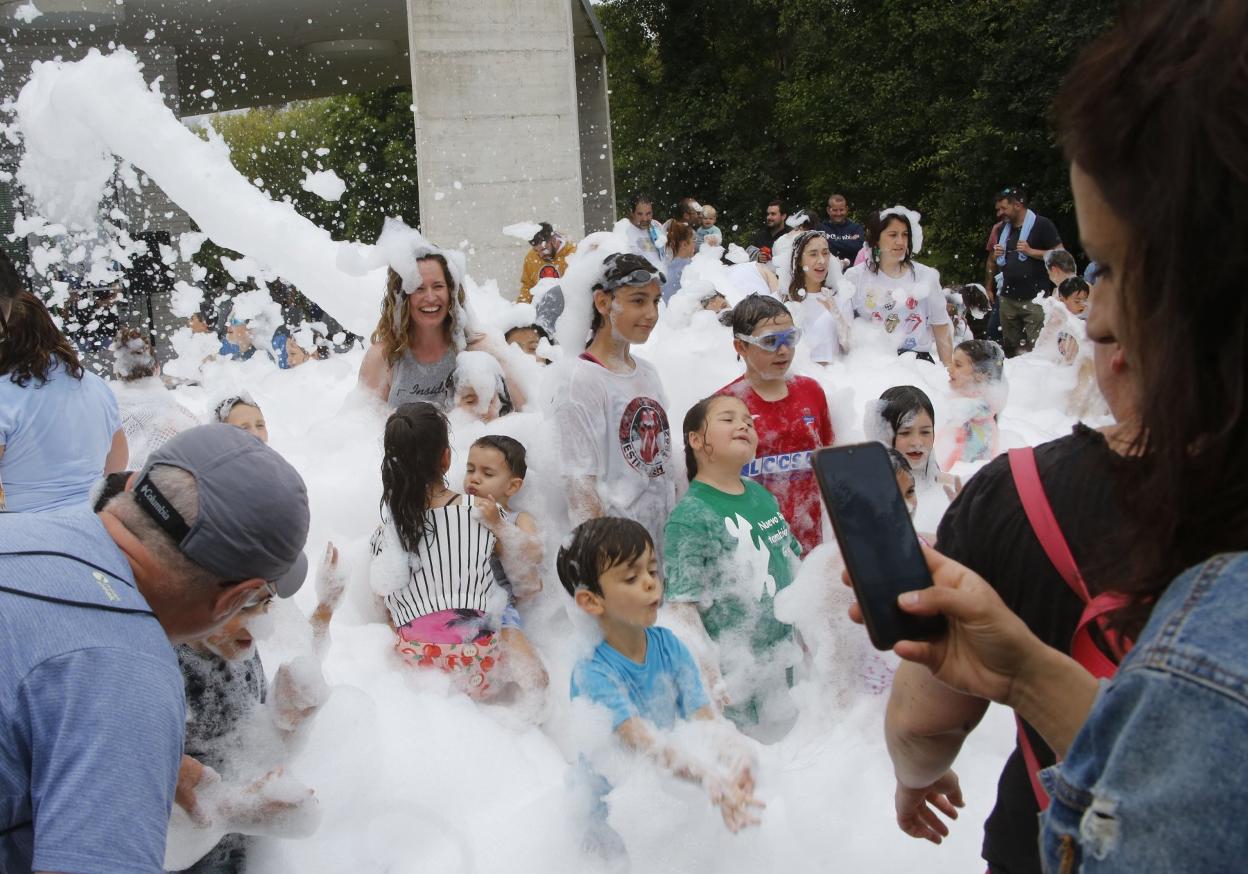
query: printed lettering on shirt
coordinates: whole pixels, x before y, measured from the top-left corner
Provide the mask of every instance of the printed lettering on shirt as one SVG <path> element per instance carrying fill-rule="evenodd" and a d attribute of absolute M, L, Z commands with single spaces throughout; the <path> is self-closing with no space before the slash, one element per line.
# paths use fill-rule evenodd
<path fill-rule="evenodd" d="M 664 475 L 666 463 L 671 453 L 670 429 L 666 413 L 657 401 L 646 397 L 636 397 L 627 405 L 621 418 L 618 435 L 623 455 L 631 467 L 650 478 L 656 478 Z"/>
<path fill-rule="evenodd" d="M 799 471 L 810 470 L 812 451 L 803 451 L 767 456 L 759 456 L 742 468 L 742 475 L 746 477 L 755 477 L 761 475 Z"/>

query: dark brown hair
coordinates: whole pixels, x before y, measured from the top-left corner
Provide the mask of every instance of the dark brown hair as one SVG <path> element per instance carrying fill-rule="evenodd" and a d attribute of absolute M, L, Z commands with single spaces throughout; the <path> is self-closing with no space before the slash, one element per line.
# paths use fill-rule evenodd
<path fill-rule="evenodd" d="M 805 287 L 805 273 L 801 265 L 801 261 L 805 248 L 817 238 L 827 239 L 827 235 L 820 231 L 811 230 L 802 232 L 796 239 L 793 246 L 791 258 L 791 278 L 786 295 L 789 300 L 801 302 L 806 298 L 807 294 Z M 829 260 L 833 256 L 829 255 Z"/>
<path fill-rule="evenodd" d="M 879 266 L 879 246 L 880 238 L 883 232 L 892 221 L 899 221 L 903 223 L 907 231 L 908 238 L 907 251 L 901 263 L 913 271 L 913 264 L 912 260 L 914 240 L 913 229 L 907 216 L 899 213 L 890 213 L 882 218 L 878 210 L 869 215 L 865 224 L 865 235 L 866 241 L 871 250 L 871 254 L 866 261 L 867 269 L 874 273 L 878 272 Z"/>
<path fill-rule="evenodd" d="M 387 420 L 384 433 L 384 451 L 381 471 L 383 490 L 381 502 L 383 511 L 388 510 L 403 548 L 410 553 L 415 552 L 426 534 L 426 514 L 429 508 L 429 494 L 434 485 L 443 480 L 442 458 L 449 447 L 449 428 L 445 414 L 428 402 L 414 402 L 400 405 Z"/>
<path fill-rule="evenodd" d="M 1133 595 L 1133 605 L 1118 618 L 1128 633 L 1140 629 L 1153 602 L 1179 572 L 1222 551 L 1243 550 L 1248 544 L 1248 435 L 1245 353 L 1248 342 L 1248 247 L 1248 53 L 1248 5 L 1239 0 L 1193 0 L 1189 2 L 1127 3 L 1118 24 L 1085 50 L 1067 76 L 1056 102 L 1060 138 L 1068 158 L 1092 179 L 1131 237 L 1130 260 L 1119 266 L 1120 331 L 1138 386 L 1142 462 L 1125 482 L 1130 505 L 1150 510 L 1131 515 L 1130 550 L 1117 552 L 1121 571 L 1108 581 L 1109 587 Z"/>
<path fill-rule="evenodd" d="M 72 344 L 57 327 L 43 302 L 29 292 L 21 291 L 14 298 L 5 339 L 0 344 L 0 376 L 8 375 L 13 383 L 25 388 L 33 379 L 41 385 L 47 382 L 51 369 L 58 364 L 73 378 L 82 379 L 84 372 L 77 353 Z"/>
<path fill-rule="evenodd" d="M 644 554 L 647 547 L 653 549 L 653 541 L 647 530 L 639 523 L 630 519 L 611 517 L 602 517 L 582 523 L 572 532 L 569 543 L 559 549 L 556 559 L 556 570 L 561 583 L 569 595 L 575 596 L 577 590 L 583 588 L 599 596 L 603 594 L 600 581 L 601 575 L 614 566 L 630 563 Z"/>

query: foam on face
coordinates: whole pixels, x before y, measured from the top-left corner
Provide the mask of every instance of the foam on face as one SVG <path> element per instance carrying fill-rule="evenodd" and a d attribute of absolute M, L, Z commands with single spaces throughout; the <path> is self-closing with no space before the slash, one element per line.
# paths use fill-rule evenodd
<path fill-rule="evenodd" d="M 172 339 L 181 356 L 165 370 L 202 381 L 176 390 L 179 401 L 206 417 L 212 398 L 246 389 L 264 409 L 272 443 L 304 476 L 311 506 L 310 555 L 334 541 L 349 581 L 323 667 L 330 694 L 318 716 L 299 729 L 289 746 L 266 735 L 235 745 L 237 771 L 261 776 L 280 763 L 290 778 L 315 789 L 322 816 L 319 830 L 303 840 L 261 839 L 249 861 L 250 871 L 336 872 L 345 870 L 542 872 L 604 868 L 579 852 L 589 801 L 576 782 L 578 755 L 617 757 L 609 821 L 623 839 L 634 870 L 717 870 L 727 874 L 804 868 L 819 858 L 844 871 L 964 871 L 978 864 L 982 822 L 995 796 L 996 777 L 1014 742 L 1009 715 L 995 707 L 967 744 L 957 766 L 969 804 L 940 848 L 904 837 L 894 825 L 892 768 L 881 736 L 885 698 L 863 678 L 876 669 L 863 632 L 848 623 L 834 544 L 815 550 L 777 606 L 812 643 L 812 663 L 789 694 L 797 721 L 786 737 L 767 747 L 744 742 L 757 761 L 758 796 L 767 803 L 761 827 L 731 837 L 703 793 L 666 777 L 613 744 L 604 715 L 567 697 L 572 666 L 596 644 L 594 623 L 574 606 L 554 573 L 553 560 L 569 529 L 557 434 L 543 404 L 557 377 L 515 349 L 508 361 L 533 399 L 528 410 L 488 424 L 468 423 L 454 429 L 449 483 L 461 483 L 468 446 L 484 432 L 514 436 L 528 449 L 529 476 L 512 506 L 534 514 L 544 542 L 543 589 L 524 605 L 525 630 L 550 674 L 551 715 L 541 730 L 506 708 L 478 704 L 453 691 L 439 673 L 403 669 L 392 649 L 394 637 L 368 577 L 368 540 L 380 520 L 383 406 L 355 390 L 362 349 L 283 372 L 262 355 L 247 362 L 200 362 L 214 338 L 181 330 Z M 334 241 L 247 183 L 237 184 L 221 143 L 181 137 L 167 108 L 143 84 L 132 56 L 93 54 L 80 64 L 40 64 L 18 103 L 26 151 L 21 179 L 49 219 L 90 218 L 115 164 L 110 153 L 142 166 L 217 242 L 261 259 L 351 329 L 366 334 L 376 322 L 385 285 L 383 268 L 413 254 L 415 237 L 399 229 L 378 249 Z M 848 355 L 824 368 L 812 363 L 804 345 L 796 350 L 792 373 L 813 377 L 825 388 L 838 444 L 863 440 L 864 411 L 891 385 L 923 387 L 941 413 L 951 400 L 944 368 L 897 355 L 888 336 L 859 322 Z M 689 406 L 741 375 L 729 331 L 709 313 L 671 321 L 665 307 L 648 341 L 632 351 L 654 364 L 665 385 L 669 421 L 680 422 Z M 1026 358 L 1005 362 L 1013 390 L 1000 418 L 1002 448 L 1032 444 L 1065 434 L 1073 420 L 1062 410 L 1075 376 L 1051 362 Z M 587 237 L 560 284 L 567 302 L 557 332 L 565 358 L 583 349 L 592 313 L 592 286 L 605 254 L 627 248 L 613 233 Z M 272 608 L 274 634 L 258 646 L 268 669 L 312 651 L 308 622 L 317 598 L 310 585 Z M 451 267 L 465 280 L 473 329 L 509 324 L 515 315 L 492 283 L 473 284 L 454 252 Z M 691 262 L 685 276 L 710 282 L 733 302 L 743 296 L 712 252 Z M 934 531 L 947 497 L 922 493 L 916 527 Z M 700 755 L 708 727 L 691 725 L 671 741 L 690 755 Z M 82 202 L 72 195 L 79 182 L 90 184 Z"/>

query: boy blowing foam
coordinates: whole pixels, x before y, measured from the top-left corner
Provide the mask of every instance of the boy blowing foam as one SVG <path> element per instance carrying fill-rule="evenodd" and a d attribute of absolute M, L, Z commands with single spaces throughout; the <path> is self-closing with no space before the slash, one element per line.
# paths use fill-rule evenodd
<path fill-rule="evenodd" d="M 579 607 L 597 620 L 604 638 L 591 657 L 578 663 L 572 674 L 571 696 L 585 697 L 611 711 L 613 731 L 626 746 L 644 753 L 673 776 L 703 786 L 728 828 L 734 832 L 759 822 L 756 813 L 764 805 L 754 797 L 754 779 L 751 758 L 730 741 L 717 751 L 719 759 L 731 762 L 718 769 L 691 761 L 663 741 L 659 732 L 671 730 L 678 720 L 716 720 L 701 682 L 698 668 L 688 650 L 669 629 L 653 627 L 664 595 L 652 538 L 641 524 L 624 518 L 605 517 L 588 521 L 575 528 L 569 545 L 560 549 L 556 565 L 560 581 Z M 740 735 L 721 721 L 736 739 Z"/>

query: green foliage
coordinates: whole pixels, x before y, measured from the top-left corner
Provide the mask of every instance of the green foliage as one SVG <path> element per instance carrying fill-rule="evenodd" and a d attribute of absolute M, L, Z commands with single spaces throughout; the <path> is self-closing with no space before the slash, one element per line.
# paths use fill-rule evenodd
<path fill-rule="evenodd" d="M 617 189 L 622 204 L 636 190 L 650 190 L 663 216 L 680 196 L 692 195 L 720 207 L 720 226 L 741 242 L 760 225 L 765 203 L 777 195 L 824 216 L 825 197 L 834 190 L 846 194 L 859 221 L 873 209 L 902 202 L 924 214 L 924 262 L 940 269 L 949 283 L 982 279 L 983 246 L 992 218 L 992 193 L 1007 184 L 1023 184 L 1039 212 L 1053 219 L 1070 247 L 1078 241 L 1065 169 L 1049 117 L 1054 93 L 1078 50 L 1112 21 L 1113 0 L 1068 4 L 1042 0 L 804 0 L 722 0 L 694 5 L 680 0 L 607 0 L 596 8 L 607 36 Z"/>
<path fill-rule="evenodd" d="M 414 127 L 410 89 L 396 88 L 294 103 L 213 117 L 212 125 L 230 148 L 232 164 L 247 178 L 256 181 L 272 198 L 290 201 L 297 211 L 338 238 L 374 243 L 387 216 L 398 216 L 414 227 L 419 220 Z M 301 187 L 306 171 L 333 170 L 347 185 L 339 201 L 327 201 Z M 237 256 L 208 243 L 195 260 L 209 269 L 212 284 L 222 287 L 228 280 L 219 263 L 220 255 Z"/>

